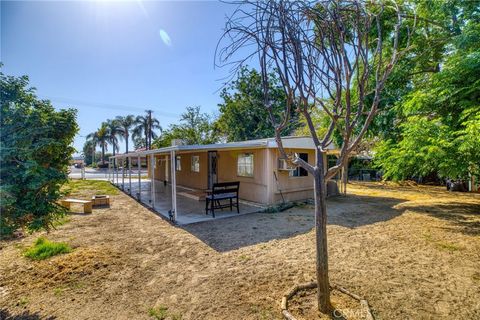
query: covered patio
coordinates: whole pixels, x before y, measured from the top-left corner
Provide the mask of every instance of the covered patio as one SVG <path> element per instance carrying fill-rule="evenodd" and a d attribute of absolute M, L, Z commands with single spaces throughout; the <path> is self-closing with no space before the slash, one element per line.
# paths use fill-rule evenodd
<path fill-rule="evenodd" d="M 205 190 L 177 185 L 177 171 L 174 166 L 170 166 L 170 159 L 176 159 L 175 151 L 164 152 L 160 153 L 156 150 L 117 155 L 109 158 L 109 166 L 108 177 L 109 181 L 123 191 L 166 218 L 177 224 L 182 225 L 237 216 L 261 211 L 264 207 L 259 204 L 246 201 L 239 199 L 239 214 L 235 207 L 231 212 L 229 208 L 215 210 L 215 219 L 211 213 L 206 214 Z M 163 160 L 162 179 L 158 177 L 159 166 Z M 142 175 L 142 167 L 147 167 L 148 176 Z"/>

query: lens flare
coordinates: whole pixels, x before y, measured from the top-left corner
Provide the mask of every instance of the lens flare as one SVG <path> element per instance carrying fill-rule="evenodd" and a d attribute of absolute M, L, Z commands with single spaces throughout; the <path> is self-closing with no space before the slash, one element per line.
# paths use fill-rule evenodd
<path fill-rule="evenodd" d="M 159 34 L 161 38 L 165 45 L 170 46 L 172 45 L 170 37 L 166 31 L 162 29 L 160 29 L 159 32 Z"/>

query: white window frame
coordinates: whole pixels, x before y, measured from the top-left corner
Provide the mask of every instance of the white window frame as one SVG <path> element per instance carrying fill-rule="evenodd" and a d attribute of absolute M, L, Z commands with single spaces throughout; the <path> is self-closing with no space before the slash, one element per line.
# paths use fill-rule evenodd
<path fill-rule="evenodd" d="M 299 166 L 298 166 L 294 169 L 296 170 L 289 171 L 289 177 L 292 178 L 296 178 L 307 177 L 309 172 Z M 304 161 L 309 162 L 308 155 L 308 153 L 302 152 L 304 153 L 299 153 L 299 155 Z M 306 158 L 305 156 L 306 154 Z M 303 156 L 305 157 L 302 157 Z"/>
<path fill-rule="evenodd" d="M 191 158 L 191 172 L 196 172 L 196 173 L 200 172 L 200 156 L 198 155 L 192 155 Z"/>
<path fill-rule="evenodd" d="M 239 153 L 237 157 L 237 176 L 244 177 L 253 177 L 254 175 L 254 154 L 252 153 Z"/>

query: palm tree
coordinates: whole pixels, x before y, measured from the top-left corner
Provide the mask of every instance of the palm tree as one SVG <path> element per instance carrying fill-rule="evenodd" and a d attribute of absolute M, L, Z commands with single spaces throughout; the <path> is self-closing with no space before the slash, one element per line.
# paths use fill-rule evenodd
<path fill-rule="evenodd" d="M 135 123 L 135 117 L 132 115 L 128 115 L 124 117 L 120 116 L 115 117 L 117 122 L 118 122 L 121 127 L 123 131 L 123 138 L 125 139 L 126 149 L 126 153 L 130 152 L 129 151 L 129 135 Z"/>
<path fill-rule="evenodd" d="M 104 164 L 105 152 L 107 150 L 108 146 L 108 129 L 105 123 L 102 123 L 101 127 L 94 132 L 87 135 L 87 140 L 91 140 L 95 146 L 100 146 L 102 150 L 101 158 L 102 164 Z"/>
<path fill-rule="evenodd" d="M 118 137 L 123 138 L 123 129 L 120 124 L 117 120 L 112 120 L 108 119 L 105 123 L 108 133 L 108 137 L 107 141 L 112 145 L 113 149 L 113 156 L 115 156 L 117 151 L 119 151 L 119 144 Z"/>
<path fill-rule="evenodd" d="M 158 120 L 151 116 L 152 112 L 151 110 L 146 110 L 147 114 L 144 116 L 137 116 L 135 122 L 135 126 L 133 130 L 132 136 L 134 139 L 142 137 L 142 135 L 145 140 L 145 147 L 149 150 L 151 147 L 152 139 L 156 139 L 157 135 L 154 131 L 154 129 L 159 129 L 157 130 L 163 131 Z"/>
<path fill-rule="evenodd" d="M 86 140 L 82 149 L 86 164 L 89 164 L 88 158 L 89 159 L 90 157 L 90 165 L 91 163 L 92 165 L 95 161 L 96 143 L 92 140 L 94 139 L 89 139 L 91 140 Z"/>

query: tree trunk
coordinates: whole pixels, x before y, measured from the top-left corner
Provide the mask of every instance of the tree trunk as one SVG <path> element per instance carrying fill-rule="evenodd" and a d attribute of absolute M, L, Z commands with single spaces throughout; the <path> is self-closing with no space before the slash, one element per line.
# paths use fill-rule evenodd
<path fill-rule="evenodd" d="M 102 160 L 101 158 L 102 164 L 104 164 L 105 150 L 105 146 L 106 145 L 102 144 Z"/>
<path fill-rule="evenodd" d="M 325 154 L 321 152 L 317 151 L 317 162 L 314 176 L 315 208 L 316 249 L 317 252 L 316 269 L 318 288 L 317 296 L 318 308 L 320 312 L 327 314 L 331 311 L 330 292 L 329 288 L 328 265 L 327 238 L 327 232 L 326 227 L 327 221 L 326 198 L 326 189 L 324 161 Z"/>
<path fill-rule="evenodd" d="M 146 150 L 149 150 L 148 141 L 148 129 L 146 129 L 144 133 L 145 133 L 145 146 Z"/>
<path fill-rule="evenodd" d="M 148 142 L 148 149 L 151 150 L 151 127 L 149 127 L 149 131 Z"/>
<path fill-rule="evenodd" d="M 346 160 L 344 165 L 342 169 L 342 177 L 341 181 L 342 185 L 342 191 L 344 196 L 346 196 L 347 192 L 348 174 L 348 160 Z"/>
<path fill-rule="evenodd" d="M 125 137 L 126 145 L 126 153 L 127 155 L 129 151 L 128 150 L 128 142 L 129 136 L 128 133 Z M 127 156 L 126 161 L 126 166 L 129 166 L 129 162 L 130 160 Z"/>
<path fill-rule="evenodd" d="M 151 149 L 151 145 L 152 127 L 152 112 L 150 109 L 148 112 L 149 115 L 148 120 L 148 148 L 149 150 Z"/>

